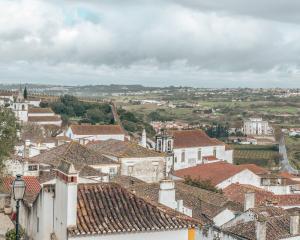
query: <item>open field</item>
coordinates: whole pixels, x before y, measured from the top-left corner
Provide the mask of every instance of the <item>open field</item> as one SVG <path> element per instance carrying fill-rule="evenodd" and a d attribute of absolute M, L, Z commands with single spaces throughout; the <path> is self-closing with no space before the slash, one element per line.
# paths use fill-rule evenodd
<path fill-rule="evenodd" d="M 234 149 L 234 163 L 237 164 L 253 163 L 263 167 L 272 168 L 277 167 L 279 162 L 279 158 L 278 147 L 275 145 L 262 146 L 254 145 L 231 145 Z"/>
<path fill-rule="evenodd" d="M 288 158 L 290 162 L 295 168 L 300 169 L 300 138 L 294 137 L 289 137 L 287 136 L 285 140 L 286 140 L 286 146 L 288 154 Z"/>

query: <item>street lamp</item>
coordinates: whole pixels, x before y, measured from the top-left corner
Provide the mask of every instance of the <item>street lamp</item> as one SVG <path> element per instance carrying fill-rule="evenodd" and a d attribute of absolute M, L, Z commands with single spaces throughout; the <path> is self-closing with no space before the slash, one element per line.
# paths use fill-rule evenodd
<path fill-rule="evenodd" d="M 14 180 L 12 185 L 13 189 L 13 195 L 14 199 L 16 202 L 16 240 L 19 240 L 19 208 L 20 207 L 19 203 L 21 199 L 22 201 L 25 193 L 26 185 L 24 181 L 21 176 L 22 175 L 17 175 L 15 180 Z"/>

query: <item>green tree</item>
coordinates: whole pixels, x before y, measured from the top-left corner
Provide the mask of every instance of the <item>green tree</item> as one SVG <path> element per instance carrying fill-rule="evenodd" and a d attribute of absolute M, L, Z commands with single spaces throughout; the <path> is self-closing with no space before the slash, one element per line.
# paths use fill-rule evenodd
<path fill-rule="evenodd" d="M 0 162 L 0 170 L 4 169 L 3 168 L 4 161 L 12 152 L 13 154 L 15 144 L 17 140 L 17 130 L 19 127 L 17 123 L 16 119 L 13 113 L 10 109 L 6 109 L 4 108 L 0 110 Z"/>
<path fill-rule="evenodd" d="M 25 86 L 23 94 L 24 99 L 27 99 L 28 98 L 28 94 L 27 87 Z"/>

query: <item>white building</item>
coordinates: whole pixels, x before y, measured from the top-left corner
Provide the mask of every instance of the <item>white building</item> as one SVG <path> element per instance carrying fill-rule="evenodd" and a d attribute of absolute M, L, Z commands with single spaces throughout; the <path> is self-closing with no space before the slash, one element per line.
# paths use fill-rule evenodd
<path fill-rule="evenodd" d="M 120 175 L 131 176 L 139 179 L 146 182 L 157 182 L 165 178 L 166 174 L 166 164 L 168 160 L 167 155 L 163 153 L 159 153 L 153 150 L 148 149 L 141 146 L 133 142 L 116 140 L 111 139 L 111 140 L 96 142 L 88 144 L 88 148 L 92 149 L 98 153 L 107 157 L 113 161 L 120 164 Z"/>
<path fill-rule="evenodd" d="M 61 127 L 62 123 L 62 120 L 60 115 L 56 115 L 50 108 L 41 108 L 37 107 L 35 108 L 29 108 L 28 111 L 28 122 L 30 122 L 39 125 L 54 125 L 60 127 Z"/>
<path fill-rule="evenodd" d="M 103 141 L 111 139 L 119 140 L 124 141 L 125 139 L 125 134 L 121 126 L 117 125 L 71 125 L 66 132 L 66 136 L 73 140 L 75 140 L 81 142 L 85 144 L 91 141 Z"/>
<path fill-rule="evenodd" d="M 156 150 L 160 152 L 164 152 L 173 153 L 174 158 L 172 163 L 174 171 L 176 170 L 195 166 L 201 164 L 219 161 L 226 161 L 231 164 L 233 160 L 233 150 L 229 148 L 226 144 L 216 139 L 211 138 L 206 135 L 206 133 L 201 130 L 183 130 L 181 131 L 171 131 L 167 134 L 158 135 L 156 138 Z"/>
<path fill-rule="evenodd" d="M 78 173 L 72 164 L 63 161 L 58 167 L 55 184 L 43 184 L 40 191 L 33 202 L 29 205 L 25 204 L 21 206 L 20 223 L 25 230 L 29 238 L 34 240 L 47 239 L 67 240 L 67 239 L 120 240 L 125 238 L 129 240 L 139 240 L 137 239 L 150 240 L 154 239 L 161 240 L 169 239 L 180 240 L 191 240 L 204 239 L 199 236 L 200 232 L 197 227 L 201 227 L 197 221 L 175 212 L 168 209 L 163 209 L 147 202 L 115 184 L 93 183 L 80 183 Z"/>
<path fill-rule="evenodd" d="M 268 122 L 263 120 L 262 118 L 249 118 L 249 119 L 244 121 L 243 132 L 246 135 L 258 135 L 256 136 L 264 135 L 268 135 L 272 134 L 272 128 L 270 128 Z"/>
<path fill-rule="evenodd" d="M 26 100 L 25 100 L 21 91 L 19 91 L 19 93 L 17 97 L 12 106 L 12 110 L 14 113 L 18 121 L 19 121 L 22 123 L 26 123 L 28 120 L 28 116 L 29 102 Z"/>

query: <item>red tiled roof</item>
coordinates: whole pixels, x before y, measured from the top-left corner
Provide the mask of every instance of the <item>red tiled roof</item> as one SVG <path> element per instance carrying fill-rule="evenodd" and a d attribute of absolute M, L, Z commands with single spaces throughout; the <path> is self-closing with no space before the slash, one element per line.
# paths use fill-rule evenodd
<path fill-rule="evenodd" d="M 86 236 L 90 235 L 126 232 L 159 231 L 167 231 L 185 228 L 193 227 L 199 223 L 195 220 L 172 210 L 164 207 L 152 204 L 126 190 L 117 184 L 112 183 L 108 184 L 78 184 L 77 211 L 77 226 L 68 230 L 71 236 L 85 235 Z"/>
<path fill-rule="evenodd" d="M 33 202 L 39 193 L 41 189 L 41 187 L 37 177 L 31 176 L 24 176 L 21 178 L 25 181 L 26 187 L 24 199 L 26 201 L 29 203 Z M 15 178 L 13 177 L 6 177 L 2 179 L 2 186 L 4 191 L 8 193 L 11 193 L 12 189 L 12 184 Z"/>
<path fill-rule="evenodd" d="M 56 115 L 52 116 L 29 116 L 28 119 L 29 122 L 54 122 L 61 121 L 61 117 L 59 115 Z"/>
<path fill-rule="evenodd" d="M 175 171 L 174 175 L 178 177 L 183 178 L 189 176 L 194 179 L 206 180 L 210 180 L 213 185 L 217 185 L 227 179 L 246 169 L 238 165 L 228 164 L 230 163 L 224 162 L 215 162 L 217 163 L 204 164 L 198 165 L 194 167 L 187 168 Z"/>
<path fill-rule="evenodd" d="M 117 135 L 124 134 L 124 132 L 120 125 L 71 125 L 70 128 L 71 128 L 73 133 L 77 135 Z"/>
<path fill-rule="evenodd" d="M 267 174 L 269 173 L 269 171 L 265 169 L 254 164 L 242 164 L 238 166 L 243 169 L 248 169 L 254 173 L 258 175 Z"/>
<path fill-rule="evenodd" d="M 274 202 L 274 195 L 273 193 L 257 187 L 250 185 L 234 183 L 223 189 L 223 191 L 224 195 L 230 199 L 230 200 L 244 204 L 245 197 L 245 193 L 249 192 L 250 191 L 255 193 L 255 205 L 258 206 L 265 204 L 267 202 Z"/>
<path fill-rule="evenodd" d="M 173 131 L 170 131 L 170 133 L 174 138 L 174 148 L 182 148 L 197 147 L 212 146 L 216 146 L 225 145 L 224 143 L 216 139 L 210 138 L 204 131 L 200 130 L 181 130 L 175 131 L 177 130 Z"/>
<path fill-rule="evenodd" d="M 258 206 L 263 205 L 267 203 L 271 203 L 275 205 L 284 207 L 285 206 L 299 206 L 300 204 L 300 194 L 275 195 L 274 193 L 267 191 L 263 189 L 252 186 L 253 185 L 237 184 L 235 183 L 223 189 L 223 194 L 231 200 L 243 204 L 244 202 L 245 193 L 249 191 L 253 191 L 255 194 L 255 202 L 256 206 Z"/>
<path fill-rule="evenodd" d="M 53 114 L 54 113 L 52 109 L 50 108 L 40 108 L 36 107 L 38 108 L 29 108 L 28 112 L 29 114 L 34 113 L 32 114 L 37 113 L 49 113 Z"/>

